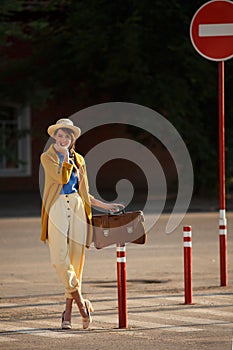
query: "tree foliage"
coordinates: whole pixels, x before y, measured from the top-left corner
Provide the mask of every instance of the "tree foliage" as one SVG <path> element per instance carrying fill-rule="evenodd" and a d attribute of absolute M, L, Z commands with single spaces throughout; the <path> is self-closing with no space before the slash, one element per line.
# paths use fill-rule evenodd
<path fill-rule="evenodd" d="M 118 0 L 114 1 L 104 0 L 40 0 L 36 1 L 1 0 L 0 25 L 1 54 L 0 67 L 0 98 L 22 102 L 26 101 L 34 105 L 45 103 L 50 98 L 58 98 L 65 95 L 78 95 L 85 105 L 109 101 L 123 101 L 141 104 L 154 109 L 169 119 L 181 134 L 191 154 L 195 172 L 195 191 L 199 193 L 217 191 L 218 175 L 218 141 L 217 64 L 201 57 L 193 48 L 189 36 L 189 26 L 195 11 L 207 1 L 191 0 Z M 232 113 L 231 99 L 233 78 L 232 73 L 232 61 L 226 61 L 226 89 L 230 89 L 226 95 L 227 137 L 232 140 L 230 117 Z M 231 180 L 233 141 L 227 143 L 228 179 Z"/>

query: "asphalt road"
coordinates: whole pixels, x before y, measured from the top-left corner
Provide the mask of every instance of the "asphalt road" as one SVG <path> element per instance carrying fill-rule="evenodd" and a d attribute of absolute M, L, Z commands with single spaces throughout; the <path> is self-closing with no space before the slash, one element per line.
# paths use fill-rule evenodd
<path fill-rule="evenodd" d="M 164 231 L 169 215 L 162 215 L 158 222 L 148 235 L 147 244 L 143 246 L 127 245 L 127 299 L 129 328 L 119 330 L 118 321 L 116 266 L 116 247 L 96 251 L 93 247 L 87 251 L 83 281 L 83 295 L 89 298 L 95 307 L 92 328 L 86 332 L 81 329 L 81 320 L 76 307 L 72 318 L 73 330 L 63 332 L 60 327 L 61 314 L 64 308 L 64 293 L 49 259 L 48 246 L 40 242 L 40 221 L 38 217 L 0 218 L 0 306 L 1 310 L 0 321 L 0 349 L 8 350 L 13 349 L 54 349 L 58 350 L 63 349 L 115 349 L 202 350 L 232 350 L 233 326 L 233 266 L 232 262 L 233 252 L 233 213 L 228 213 L 228 286 L 220 288 L 218 218 L 218 212 L 187 214 L 182 223 L 172 234 L 166 235 Z M 182 225 L 193 225 L 193 305 L 184 305 L 183 248 Z"/>

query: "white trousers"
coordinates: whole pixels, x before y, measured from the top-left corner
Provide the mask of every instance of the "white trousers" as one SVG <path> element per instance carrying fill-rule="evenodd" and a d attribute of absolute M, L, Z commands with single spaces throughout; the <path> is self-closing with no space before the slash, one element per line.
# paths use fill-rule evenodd
<path fill-rule="evenodd" d="M 60 195 L 50 210 L 49 214 L 48 231 L 48 240 L 49 244 L 51 261 L 59 277 L 65 288 L 66 298 L 72 298 L 71 293 L 76 291 L 77 289 L 81 290 L 82 275 L 85 257 L 85 250 L 87 231 L 87 226 L 85 210 L 81 198 L 78 193 L 74 193 L 66 195 Z"/>

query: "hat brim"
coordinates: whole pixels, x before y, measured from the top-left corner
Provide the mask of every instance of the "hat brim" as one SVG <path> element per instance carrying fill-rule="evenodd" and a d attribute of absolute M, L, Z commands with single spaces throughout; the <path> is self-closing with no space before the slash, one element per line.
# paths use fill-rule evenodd
<path fill-rule="evenodd" d="M 64 128 L 72 130 L 74 134 L 76 140 L 81 134 L 81 129 L 76 126 L 75 126 L 64 124 L 60 123 L 62 124 L 55 124 L 48 127 L 47 131 L 50 136 L 54 138 L 54 134 L 56 130 Z"/>

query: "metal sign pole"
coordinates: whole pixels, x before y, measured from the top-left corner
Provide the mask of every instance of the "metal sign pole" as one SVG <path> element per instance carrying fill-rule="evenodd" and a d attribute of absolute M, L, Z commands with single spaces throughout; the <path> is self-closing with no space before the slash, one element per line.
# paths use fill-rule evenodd
<path fill-rule="evenodd" d="M 218 64 L 218 102 L 219 106 L 218 110 L 219 118 L 219 177 L 220 197 L 219 220 L 219 232 L 220 254 L 220 280 L 221 286 L 227 286 L 228 282 L 227 269 L 227 228 L 226 211 L 225 188 L 225 112 L 224 89 L 224 61 L 220 61 Z"/>
<path fill-rule="evenodd" d="M 201 6 L 195 14 L 191 22 L 190 29 L 190 35 L 194 48 L 204 57 L 213 61 L 218 61 L 218 78 L 219 134 L 219 188 L 220 196 L 219 219 L 220 261 L 220 274 L 221 286 L 225 286 L 228 284 L 227 267 L 227 226 L 226 217 L 225 194 L 225 119 L 224 88 L 224 61 L 233 57 L 233 2 L 228 0 L 217 1 L 212 0 Z"/>

